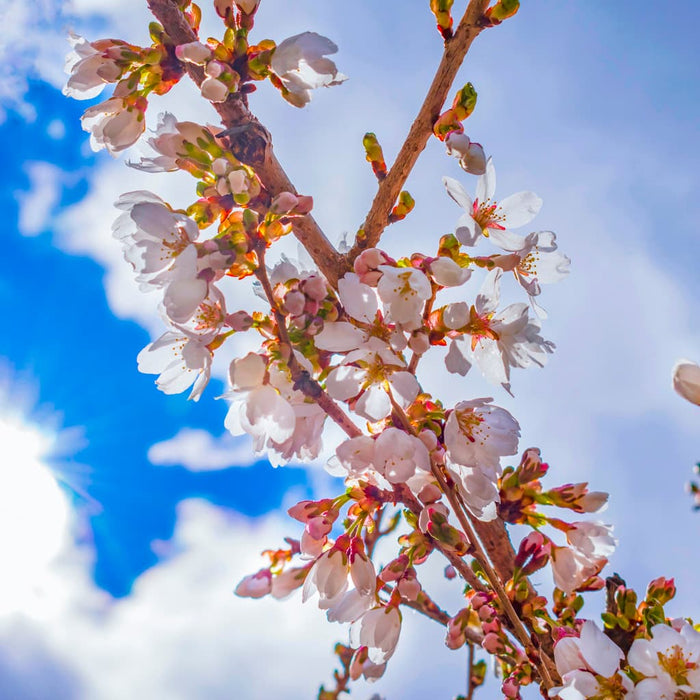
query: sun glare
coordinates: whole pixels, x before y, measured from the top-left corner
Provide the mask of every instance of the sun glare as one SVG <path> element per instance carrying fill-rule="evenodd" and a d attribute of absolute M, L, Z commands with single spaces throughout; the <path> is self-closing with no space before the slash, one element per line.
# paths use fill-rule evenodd
<path fill-rule="evenodd" d="M 42 594 L 43 585 L 47 579 L 48 566 L 59 552 L 66 538 L 69 512 L 67 500 L 46 464 L 42 462 L 49 454 L 55 437 L 14 415 L 0 415 L 0 556 L 3 572 L 0 582 L 0 612 L 24 609 L 31 598 Z"/>

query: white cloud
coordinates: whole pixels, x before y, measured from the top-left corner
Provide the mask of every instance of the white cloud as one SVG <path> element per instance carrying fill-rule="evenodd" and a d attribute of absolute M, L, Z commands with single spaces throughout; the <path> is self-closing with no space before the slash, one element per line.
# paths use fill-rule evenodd
<path fill-rule="evenodd" d="M 147 697 L 180 700 L 239 698 L 254 700 L 275 697 L 313 697 L 321 682 L 329 683 L 335 663 L 332 651 L 335 641 L 347 641 L 346 626 L 330 625 L 312 601 L 302 606 L 298 593 L 288 601 L 237 599 L 231 591 L 240 578 L 262 566 L 259 551 L 282 543 L 283 536 L 299 526 L 274 515 L 253 522 L 197 499 L 181 502 L 170 557 L 138 577 L 129 597 L 112 601 L 92 583 L 89 573 L 89 553 L 67 543 L 61 559 L 53 564 L 41 594 L 45 604 L 0 618 L 0 668 L 12 666 L 16 700 L 32 697 L 32 688 L 44 689 L 54 678 L 69 699 L 118 700 L 129 697 Z M 461 655 L 443 649 L 441 627 L 408 611 L 400 644 L 384 679 L 371 688 L 360 682 L 353 695 L 368 697 L 375 690 L 396 697 L 421 697 L 430 692 L 448 692 L 461 684 Z M 458 600 L 458 585 L 437 582 L 441 593 Z M 436 678 L 424 672 L 428 666 L 439 672 Z"/>
<path fill-rule="evenodd" d="M 234 437 L 227 432 L 216 438 L 205 430 L 188 428 L 182 428 L 173 438 L 152 445 L 148 452 L 148 459 L 155 465 L 169 466 L 178 465 L 193 471 L 207 471 L 223 469 L 233 466 L 251 466 L 262 458 L 254 456 L 250 436 Z"/>
<path fill-rule="evenodd" d="M 21 233 L 26 236 L 34 236 L 49 228 L 51 224 L 51 216 L 59 202 L 63 177 L 63 171 L 54 165 L 44 162 L 26 162 L 24 168 L 30 180 L 30 188 L 26 191 L 19 191 L 15 193 L 19 207 L 18 227 Z"/>

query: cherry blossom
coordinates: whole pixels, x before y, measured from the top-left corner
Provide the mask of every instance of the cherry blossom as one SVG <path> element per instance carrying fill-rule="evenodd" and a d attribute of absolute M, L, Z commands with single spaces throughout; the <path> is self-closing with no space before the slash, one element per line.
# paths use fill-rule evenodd
<path fill-rule="evenodd" d="M 673 372 L 673 387 L 678 394 L 690 402 L 700 406 L 700 366 L 692 361 L 686 360 L 679 360 L 674 367 Z"/>
<path fill-rule="evenodd" d="M 167 394 L 181 393 L 194 384 L 188 399 L 195 400 L 199 399 L 210 378 L 212 353 L 208 345 L 214 338 L 213 334 L 202 336 L 192 336 L 183 330 L 168 331 L 155 341 L 144 348 L 137 357 L 139 372 L 161 375 L 156 380 L 157 388 Z"/>
<path fill-rule="evenodd" d="M 530 222 L 538 213 L 542 205 L 542 200 L 532 192 L 522 191 L 497 202 L 493 199 L 496 183 L 495 169 L 491 157 L 486 163 L 484 174 L 478 177 L 474 201 L 459 182 L 449 177 L 443 177 L 443 182 L 451 198 L 467 212 L 458 220 L 455 235 L 460 242 L 467 246 L 474 246 L 481 235 L 489 236 L 490 231 L 517 228 Z"/>
<path fill-rule="evenodd" d="M 120 63 L 123 47 L 129 49 L 128 45 L 121 42 L 114 42 L 110 40 L 104 40 L 97 42 L 89 42 L 81 36 L 70 32 L 69 41 L 73 50 L 67 55 L 65 63 L 65 72 L 70 76 L 63 90 L 63 94 L 78 99 L 91 99 L 98 95 L 106 84 L 117 82 L 122 73 L 122 67 Z"/>
<path fill-rule="evenodd" d="M 600 630 L 594 622 L 589 620 L 584 622 L 579 637 L 565 637 L 556 644 L 554 650 L 554 657 L 557 669 L 565 686 L 550 690 L 550 696 L 568 700 L 583 700 L 596 697 L 618 700 L 627 696 L 631 699 L 633 684 L 626 675 L 618 673 L 620 664 L 624 657 L 623 651 Z"/>
<path fill-rule="evenodd" d="M 576 548 L 552 546 L 550 561 L 555 585 L 567 594 L 579 589 L 588 579 L 598 574 L 607 561 L 605 557 L 591 557 Z"/>
<path fill-rule="evenodd" d="M 379 269 L 383 273 L 377 284 L 377 291 L 380 298 L 386 307 L 391 320 L 408 330 L 413 330 L 421 326 L 422 321 L 421 316 L 424 303 L 432 295 L 429 279 L 419 270 L 380 264 Z"/>
<path fill-rule="evenodd" d="M 501 269 L 494 269 L 486 277 L 474 304 L 469 310 L 468 321 L 459 330 L 472 336 L 468 346 L 463 337 L 457 337 L 457 343 L 451 347 L 447 365 L 448 370 L 466 373 L 467 364 L 460 361 L 457 352 L 465 359 L 465 355 L 470 355 L 488 380 L 510 391 L 510 367 L 525 368 L 534 365 L 543 367 L 554 348 L 553 343 L 542 338 L 539 334 L 541 327 L 540 321 L 529 316 L 528 305 L 523 303 L 515 303 L 496 313 L 500 297 L 500 287 Z M 462 320 L 466 319 L 466 313 L 461 313 L 456 317 Z"/>
<path fill-rule="evenodd" d="M 147 103 L 144 98 L 130 96 L 125 89 L 120 90 L 118 85 L 111 98 L 101 103 L 88 108 L 84 113 L 81 119 L 82 128 L 90 133 L 90 144 L 92 149 L 97 152 L 105 147 L 112 156 L 133 145 L 145 130 L 145 114 Z"/>
<path fill-rule="evenodd" d="M 566 531 L 566 537 L 569 544 L 590 559 L 597 559 L 601 557 L 609 557 L 614 551 L 617 545 L 617 541 L 612 535 L 612 527 L 599 522 L 582 521 L 570 523 Z"/>
<path fill-rule="evenodd" d="M 350 631 L 351 644 L 355 647 L 364 646 L 368 647 L 368 659 L 375 664 L 383 664 L 393 655 L 399 638 L 401 627 L 401 615 L 397 607 L 389 606 L 387 607 L 376 607 L 366 612 L 351 626 Z"/>
<path fill-rule="evenodd" d="M 555 283 L 567 276 L 569 272 L 570 259 L 557 249 L 556 234 L 550 231 L 533 232 L 524 237 L 507 230 L 499 230 L 493 229 L 490 234 L 489 238 L 492 243 L 511 253 L 513 257 L 509 260 L 507 255 L 498 262 L 502 269 L 511 270 L 520 284 L 531 297 L 539 295 L 541 291 L 540 284 Z"/>
<path fill-rule="evenodd" d="M 518 422 L 507 410 L 491 404 L 492 398 L 481 398 L 458 403 L 448 417 L 445 427 L 445 445 L 448 455 L 453 463 L 469 467 L 481 467 L 497 471 L 500 466 L 500 457 L 512 455 L 517 452 L 520 429 Z"/>
<path fill-rule="evenodd" d="M 486 168 L 486 157 L 483 148 L 480 143 L 471 142 L 468 136 L 462 132 L 453 131 L 446 137 L 445 142 L 447 153 L 458 158 L 460 166 L 465 172 L 477 175 L 484 175 Z"/>
<path fill-rule="evenodd" d="M 689 697 L 685 694 L 700 693 L 700 635 L 688 622 L 682 621 L 679 630 L 664 624 L 658 624 L 651 628 L 651 639 L 635 639 L 628 653 L 628 663 L 639 673 L 646 676 L 635 688 L 635 699 L 640 700 L 672 700 L 679 697 Z"/>
<path fill-rule="evenodd" d="M 154 173 L 176 171 L 179 167 L 179 161 L 187 156 L 193 147 L 199 148 L 214 142 L 214 137 L 208 129 L 196 123 L 187 121 L 183 122 L 178 121 L 173 114 L 165 112 L 160 114 L 154 135 L 146 140 L 148 144 L 158 155 L 151 157 L 142 157 L 138 163 L 128 162 L 130 166 L 143 171 Z"/>
<path fill-rule="evenodd" d="M 357 397 L 354 407 L 355 412 L 373 422 L 379 421 L 389 415 L 392 409 L 390 396 L 404 408 L 414 401 L 420 389 L 414 376 L 405 369 L 405 362 L 385 343 L 377 338 L 372 337 L 363 345 L 347 354 L 340 365 L 331 371 L 326 381 L 326 387 L 330 396 L 343 402 Z"/>
<path fill-rule="evenodd" d="M 311 100 L 311 90 L 320 87 L 328 87 L 342 83 L 347 77 L 338 72 L 336 64 L 325 56 L 336 53 L 339 49 L 330 39 L 313 32 L 305 32 L 285 39 L 277 46 L 271 59 L 271 68 L 286 90 L 282 93 L 285 99 L 295 106 L 302 107 Z"/>

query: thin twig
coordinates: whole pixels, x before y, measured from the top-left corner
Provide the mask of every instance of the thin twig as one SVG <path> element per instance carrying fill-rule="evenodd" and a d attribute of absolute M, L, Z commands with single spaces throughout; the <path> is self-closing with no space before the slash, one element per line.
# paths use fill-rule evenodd
<path fill-rule="evenodd" d="M 232 130 L 236 134 L 227 138 L 231 149 L 238 159 L 252 166 L 271 198 L 283 192 L 298 193 L 275 156 L 269 132 L 249 110 L 243 95 L 231 95 L 224 103 L 212 103 L 220 116 L 226 130 Z M 342 274 L 343 260 L 311 215 L 296 219 L 293 228 L 294 234 L 303 245 L 331 285 L 336 289 L 338 277 Z M 166 33 L 176 45 L 185 44 L 197 40 L 197 36 L 185 18 L 176 0 L 147 0 L 149 9 L 162 25 Z M 190 77 L 199 87 L 205 76 L 201 67 L 190 63 L 183 63 Z"/>
<path fill-rule="evenodd" d="M 481 21 L 489 0 L 471 0 L 453 36 L 445 42 L 444 53 L 426 97 L 402 147 L 386 177 L 382 180 L 355 244 L 346 256 L 350 265 L 363 249 L 377 246 L 383 231 L 389 223 L 389 216 L 401 190 L 432 133 L 434 123 L 439 116 L 453 82 L 473 41 L 484 28 Z"/>
<path fill-rule="evenodd" d="M 473 700 L 473 697 L 476 687 L 473 681 L 474 653 L 474 647 L 472 643 L 468 643 L 468 653 L 467 676 L 467 695 L 465 700 Z"/>
<path fill-rule="evenodd" d="M 362 431 L 355 425 L 341 408 L 323 389 L 300 364 L 295 357 L 294 348 L 286 328 L 286 319 L 280 310 L 274 296 L 264 259 L 264 254 L 261 250 L 259 254 L 259 265 L 255 273 L 262 286 L 272 310 L 277 326 L 279 340 L 289 351 L 287 363 L 295 387 L 318 404 L 333 421 L 340 426 L 350 438 L 362 435 Z"/>

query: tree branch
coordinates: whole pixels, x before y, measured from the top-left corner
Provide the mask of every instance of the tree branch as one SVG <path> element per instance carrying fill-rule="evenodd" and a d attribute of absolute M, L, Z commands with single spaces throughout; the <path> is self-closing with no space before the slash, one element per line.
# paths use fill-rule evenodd
<path fill-rule="evenodd" d="M 346 256 L 350 266 L 363 249 L 375 247 L 388 223 L 389 215 L 405 182 L 432 134 L 433 126 L 439 116 L 453 82 L 473 41 L 484 28 L 481 22 L 489 0 L 471 0 L 454 35 L 445 42 L 445 49 L 432 83 L 420 110 L 392 167 L 380 184 L 364 223 L 353 247 Z"/>
<path fill-rule="evenodd" d="M 224 103 L 212 103 L 220 116 L 226 131 L 231 131 L 227 138 L 231 150 L 238 159 L 254 168 L 261 182 L 272 198 L 284 191 L 299 194 L 273 152 L 272 140 L 268 131 L 248 109 L 245 99 L 239 95 L 231 95 Z M 296 219 L 293 229 L 294 234 L 307 250 L 318 267 L 333 287 L 337 289 L 337 281 L 342 272 L 344 262 L 311 215 Z M 174 0 L 147 0 L 149 8 L 174 43 L 179 46 L 199 39 Z M 190 63 L 183 63 L 184 67 L 192 80 L 199 86 L 205 77 L 201 67 Z"/>

